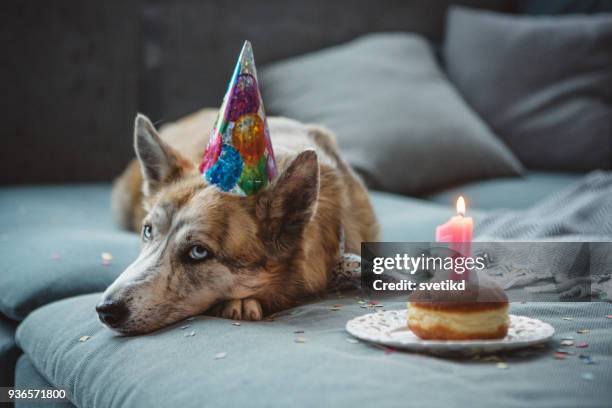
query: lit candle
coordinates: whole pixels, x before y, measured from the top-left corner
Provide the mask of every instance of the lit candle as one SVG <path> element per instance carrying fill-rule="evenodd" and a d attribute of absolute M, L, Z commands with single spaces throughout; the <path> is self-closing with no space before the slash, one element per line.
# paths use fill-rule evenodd
<path fill-rule="evenodd" d="M 445 243 L 450 243 L 450 249 L 456 251 L 466 257 L 471 256 L 471 245 L 473 233 L 473 218 L 465 216 L 466 208 L 464 197 L 460 196 L 457 201 L 456 205 L 457 215 L 450 218 L 448 222 L 437 227 L 436 230 L 436 242 Z"/>

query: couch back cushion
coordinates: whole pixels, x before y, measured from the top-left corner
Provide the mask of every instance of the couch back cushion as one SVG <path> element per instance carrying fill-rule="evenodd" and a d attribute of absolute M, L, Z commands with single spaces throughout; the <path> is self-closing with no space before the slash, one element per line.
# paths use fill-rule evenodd
<path fill-rule="evenodd" d="M 444 52 L 448 74 L 466 100 L 504 140 L 527 168 L 580 171 L 611 168 L 612 161 L 612 14 L 580 15 L 553 17 L 514 16 L 458 7 L 454 7 L 449 11 Z"/>
<path fill-rule="evenodd" d="M 403 194 L 416 194 L 465 181 L 521 174 L 521 166 L 512 154 L 464 102 L 439 67 L 429 44 L 422 36 L 404 33 L 380 33 L 362 37 L 349 43 L 273 64 L 262 70 L 260 76 L 262 90 L 267 109 L 270 113 L 327 125 L 336 135 L 342 152 L 349 163 L 363 176 L 370 187 Z"/>

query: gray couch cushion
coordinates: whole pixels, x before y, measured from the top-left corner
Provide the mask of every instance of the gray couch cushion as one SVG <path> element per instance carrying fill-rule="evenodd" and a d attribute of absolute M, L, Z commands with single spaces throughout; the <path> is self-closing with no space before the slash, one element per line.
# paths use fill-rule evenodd
<path fill-rule="evenodd" d="M 109 200 L 110 190 L 108 184 L 94 185 L 78 185 L 55 187 L 7 187 L 0 189 L 0 223 L 3 227 L 0 236 L 0 312 L 16 320 L 22 319 L 32 310 L 51 301 L 78 294 L 95 292 L 105 289 L 125 267 L 135 259 L 139 250 L 138 238 L 136 234 L 118 230 L 111 218 Z M 101 255 L 104 251 L 113 255 L 110 265 L 103 265 Z"/>
<path fill-rule="evenodd" d="M 454 214 L 454 203 L 449 202 L 435 203 L 421 199 L 409 198 L 393 194 L 381 192 L 371 192 L 370 197 L 381 228 L 381 241 L 398 242 L 429 242 L 435 239 L 435 227 L 445 222 Z M 470 216 L 478 217 L 483 212 L 476 210 L 468 209 Z"/>
<path fill-rule="evenodd" d="M 27 355 L 23 354 L 17 362 L 15 370 L 15 387 L 22 389 L 47 389 L 54 388 L 36 369 Z M 15 403 L 15 408 L 28 408 L 32 407 L 51 408 L 74 408 L 74 405 L 67 401 L 52 401 L 48 400 L 30 401 L 24 401 L 26 400 Z"/>
<path fill-rule="evenodd" d="M 224 319 L 197 316 L 193 321 L 177 324 L 154 334 L 137 337 L 119 337 L 100 324 L 93 309 L 100 295 L 93 294 L 59 301 L 34 311 L 18 328 L 17 339 L 37 370 L 58 387 L 66 387 L 77 407 L 132 407 L 271 406 L 407 406 L 447 407 L 452 406 L 488 407 L 495 406 L 514 407 L 607 406 L 612 395 L 608 385 L 612 382 L 610 339 L 612 329 L 605 315 L 610 313 L 610 305 L 601 303 L 571 304 L 552 303 L 512 304 L 510 312 L 542 319 L 555 326 L 557 333 L 551 346 L 526 356 L 519 354 L 506 356 L 509 370 L 499 370 L 492 362 L 447 360 L 409 353 L 388 353 L 362 343 L 350 344 L 344 327 L 347 320 L 366 312 L 353 296 L 330 298 L 281 313 L 274 321 L 244 322 L 239 327 Z M 587 366 L 574 355 L 565 361 L 554 360 L 552 354 L 564 335 L 578 336 L 589 343 L 588 353 L 599 364 Z M 404 302 L 384 301 L 385 306 L 390 309 L 406 307 Z M 187 338 L 180 326 L 190 324 L 196 335 Z M 593 373 L 593 382 L 580 378 L 583 372 Z M 589 328 L 589 334 L 576 334 L 576 328 Z M 329 311 L 334 304 L 345 305 L 338 311 Z M 221 352 L 228 353 L 224 359 L 214 359 Z M 299 335 L 305 338 L 305 343 L 294 342 Z M 78 342 L 83 335 L 91 336 L 86 342 Z M 297 329 L 305 330 L 303 334 L 294 334 Z M 566 316 L 574 317 L 572 321 L 562 320 Z"/>
<path fill-rule="evenodd" d="M 0 387 L 13 386 L 13 379 L 15 363 L 20 353 L 21 353 L 16 344 L 14 337 L 15 333 L 16 323 L 9 320 L 4 317 L 0 316 Z"/>
<path fill-rule="evenodd" d="M 527 168 L 581 171 L 612 167 L 612 26 L 612 14 L 547 17 L 514 16 L 457 7 L 453 7 L 448 15 L 444 55 L 449 76 L 469 103 L 510 147 Z"/>
<path fill-rule="evenodd" d="M 530 171 L 522 178 L 511 178 L 497 179 L 480 182 L 470 183 L 442 191 L 427 197 L 428 199 L 440 204 L 448 206 L 452 205 L 460 194 L 468 199 L 470 207 L 487 210 L 507 208 L 508 209 L 524 209 L 529 207 L 557 192 L 579 179 L 583 175 L 576 173 L 558 173 L 539 171 Z"/>
<path fill-rule="evenodd" d="M 471 180 L 521 174 L 522 167 L 512 154 L 463 101 L 437 65 L 432 51 L 426 40 L 414 34 L 387 33 L 369 35 L 345 44 L 273 64 L 261 70 L 260 78 L 267 110 L 271 113 L 291 117 L 302 121 L 322 123 L 335 132 L 341 149 L 349 163 L 363 175 L 369 186 L 381 190 L 405 194 L 413 194 Z"/>

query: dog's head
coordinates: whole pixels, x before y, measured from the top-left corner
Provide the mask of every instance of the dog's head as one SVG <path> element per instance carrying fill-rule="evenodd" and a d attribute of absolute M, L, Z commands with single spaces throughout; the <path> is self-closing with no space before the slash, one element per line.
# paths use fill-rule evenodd
<path fill-rule="evenodd" d="M 319 169 L 316 153 L 310 149 L 296 156 L 274 182 L 254 196 L 244 197 L 221 192 L 215 186 L 207 185 L 193 164 L 161 140 L 154 127 L 146 117 L 138 114 L 135 124 L 135 148 L 143 176 L 143 191 L 145 198 L 146 215 L 141 233 L 142 246 L 140 255 L 116 280 L 105 292 L 97 309 L 101 320 L 115 331 L 125 334 L 147 333 L 192 315 L 201 313 L 223 300 L 257 296 L 272 282 L 278 282 L 292 255 L 300 247 L 305 227 L 312 217 L 315 210 L 319 186 Z"/>

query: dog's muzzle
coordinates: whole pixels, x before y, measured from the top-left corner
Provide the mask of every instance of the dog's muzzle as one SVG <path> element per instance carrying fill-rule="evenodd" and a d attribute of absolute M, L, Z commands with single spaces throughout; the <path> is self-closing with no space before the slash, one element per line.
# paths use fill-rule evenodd
<path fill-rule="evenodd" d="M 97 305 L 96 308 L 100 321 L 108 326 L 112 328 L 117 328 L 126 321 L 129 313 L 129 310 L 126 305 L 122 302 L 104 302 Z"/>

